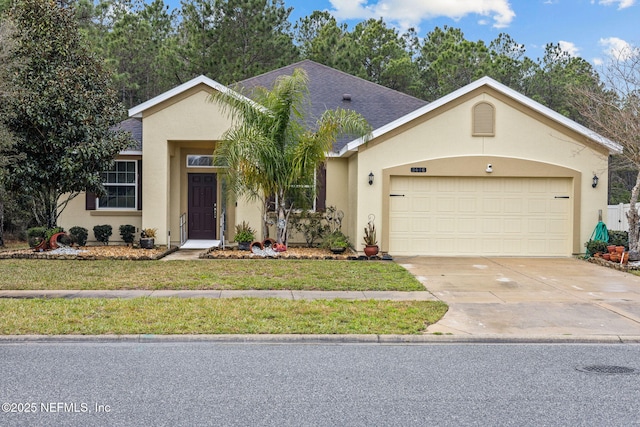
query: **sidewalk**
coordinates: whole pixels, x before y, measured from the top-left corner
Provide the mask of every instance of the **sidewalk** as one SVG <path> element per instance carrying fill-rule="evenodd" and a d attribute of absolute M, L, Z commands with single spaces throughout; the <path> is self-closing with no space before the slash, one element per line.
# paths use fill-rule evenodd
<path fill-rule="evenodd" d="M 11 290 L 9 291 L 0 291 L 0 298 L 64 298 L 68 299 L 79 298 L 122 298 L 126 299 L 144 297 L 158 298 L 163 297 L 194 298 L 279 298 L 292 300 L 343 299 L 350 300 L 365 300 L 369 299 L 378 300 L 407 301 L 438 301 L 431 293 L 425 291 L 407 292 L 383 291 L 313 291 L 291 290 L 164 290 L 35 290 Z"/>

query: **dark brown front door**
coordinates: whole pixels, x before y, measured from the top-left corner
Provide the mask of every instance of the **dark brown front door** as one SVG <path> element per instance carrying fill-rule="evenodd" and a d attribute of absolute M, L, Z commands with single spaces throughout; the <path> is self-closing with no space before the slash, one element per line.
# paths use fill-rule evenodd
<path fill-rule="evenodd" d="M 216 174 L 188 174 L 188 238 L 210 240 L 216 238 L 215 222 L 216 208 L 215 204 L 217 199 L 216 194 L 217 185 L 216 180 Z"/>

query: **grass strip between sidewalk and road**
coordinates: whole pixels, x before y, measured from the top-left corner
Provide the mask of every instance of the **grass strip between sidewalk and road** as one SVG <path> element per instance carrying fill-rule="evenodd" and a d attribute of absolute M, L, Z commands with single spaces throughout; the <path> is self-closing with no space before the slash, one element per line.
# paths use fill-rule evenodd
<path fill-rule="evenodd" d="M 128 299 L 0 299 L 0 335 L 16 335 L 35 334 L 39 335 L 176 334 L 419 334 L 424 332 L 427 326 L 439 320 L 447 311 L 446 303 L 430 301 L 401 301 L 299 300 L 295 301 L 276 299 L 239 298 L 219 300 L 204 298 L 183 299 L 179 298 L 136 298 Z"/>
<path fill-rule="evenodd" d="M 424 286 L 404 268 L 392 262 L 347 261 L 327 260 L 227 260 L 173 261 L 169 262 L 145 261 L 103 260 L 98 261 L 6 259 L 0 261 L 0 290 L 249 290 L 313 290 L 336 291 L 425 291 Z"/>

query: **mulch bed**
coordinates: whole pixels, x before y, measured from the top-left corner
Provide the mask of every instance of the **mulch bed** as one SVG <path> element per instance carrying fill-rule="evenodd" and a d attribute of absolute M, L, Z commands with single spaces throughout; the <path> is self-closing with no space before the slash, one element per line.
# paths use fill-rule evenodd
<path fill-rule="evenodd" d="M 153 249 L 143 249 L 129 246 L 107 245 L 105 246 L 92 246 L 73 248 L 78 251 L 62 251 L 63 253 L 49 252 L 51 251 L 36 252 L 32 249 L 21 249 L 0 251 L 0 259 L 50 259 L 73 260 L 105 260 L 109 259 L 122 260 L 157 260 L 179 249 L 173 246 L 169 251 L 165 246 L 158 246 Z M 355 251 L 349 250 L 342 254 L 334 254 L 326 249 L 298 247 L 289 247 L 286 251 L 278 253 L 278 259 L 307 259 L 330 260 L 359 260 L 368 258 L 358 255 Z M 248 251 L 241 251 L 234 247 L 228 247 L 224 249 L 216 248 L 202 251 L 199 257 L 203 259 L 261 259 L 265 258 Z M 372 257 L 372 261 L 381 257 Z"/>
<path fill-rule="evenodd" d="M 278 256 L 273 258 L 284 259 L 322 259 L 345 260 L 351 260 L 360 259 L 356 252 L 349 250 L 342 254 L 334 254 L 330 251 L 326 249 L 299 247 L 289 247 L 286 251 L 278 253 Z M 236 248 L 219 249 L 215 248 L 204 252 L 199 258 L 212 259 L 260 259 L 265 258 L 250 251 L 241 251 Z"/>
<path fill-rule="evenodd" d="M 76 251 L 61 251 L 64 253 L 56 253 L 56 251 L 49 251 L 37 252 L 32 249 L 8 250 L 0 252 L 0 259 L 60 259 L 83 260 L 105 260 L 109 259 L 126 260 L 152 260 L 159 259 L 179 248 L 172 248 L 168 251 L 166 247 L 159 246 L 153 249 L 141 249 L 128 246 L 108 245 L 103 246 L 92 246 L 73 248 Z"/>

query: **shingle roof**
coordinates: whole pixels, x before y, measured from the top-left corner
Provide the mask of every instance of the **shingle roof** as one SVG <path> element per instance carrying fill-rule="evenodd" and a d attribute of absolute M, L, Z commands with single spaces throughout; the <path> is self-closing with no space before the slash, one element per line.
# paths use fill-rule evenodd
<path fill-rule="evenodd" d="M 353 110 L 361 114 L 369 123 L 373 129 L 379 128 L 427 104 L 427 102 L 414 97 L 315 62 L 310 60 L 305 60 L 238 82 L 237 85 L 243 87 L 249 97 L 251 88 L 262 86 L 270 89 L 279 75 L 291 75 L 296 68 L 301 68 L 305 70 L 309 78 L 310 110 L 306 112 L 309 120 L 309 124 L 313 123 L 328 109 L 342 108 Z M 345 138 L 334 144 L 334 151 L 339 152 L 351 139 Z M 350 95 L 350 101 L 343 98 L 346 94 Z"/>
<path fill-rule="evenodd" d="M 129 146 L 129 150 L 136 151 L 142 151 L 142 131 L 143 131 L 141 118 L 130 118 L 121 122 L 116 126 L 116 130 L 121 130 L 130 133 L 132 138 L 136 143 L 130 147 Z"/>

